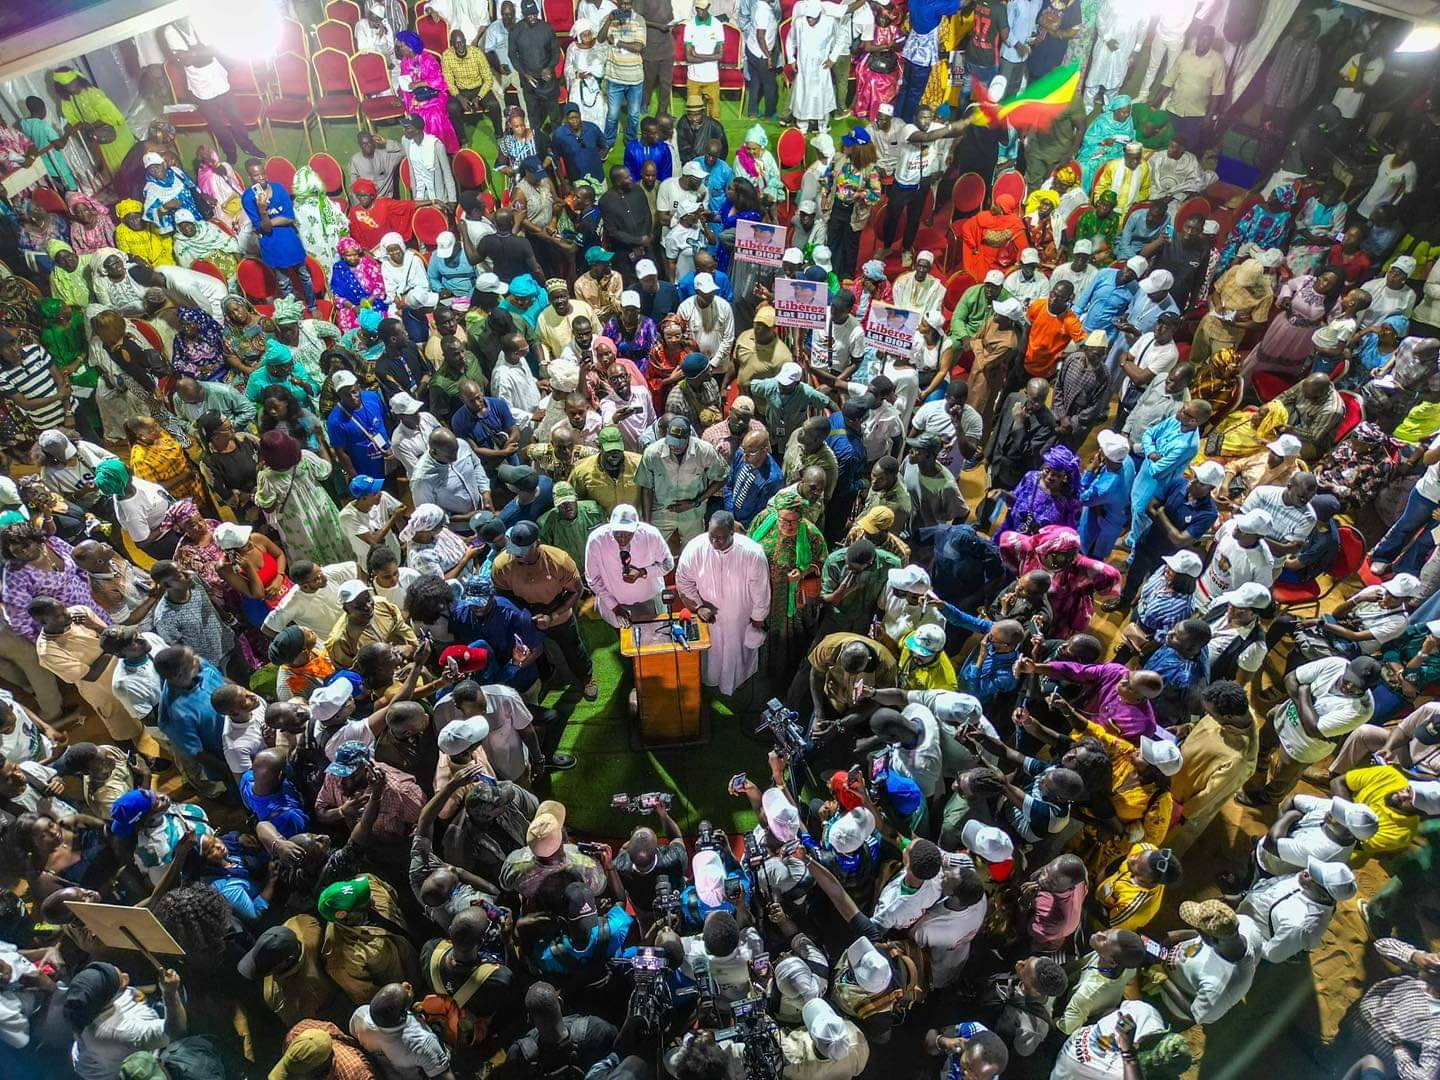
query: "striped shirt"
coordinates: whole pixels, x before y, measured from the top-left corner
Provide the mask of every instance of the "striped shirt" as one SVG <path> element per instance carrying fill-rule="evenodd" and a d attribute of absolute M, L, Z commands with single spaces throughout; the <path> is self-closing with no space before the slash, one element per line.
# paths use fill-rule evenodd
<path fill-rule="evenodd" d="M 1194 595 L 1174 592 L 1168 586 L 1165 566 L 1161 566 L 1149 576 L 1142 587 L 1135 613 L 1135 621 L 1153 638 L 1163 640 L 1170 629 L 1191 616 L 1194 605 Z"/>
<path fill-rule="evenodd" d="M 1315 513 L 1308 503 L 1302 506 L 1291 506 L 1284 501 L 1285 486 L 1277 485 L 1261 485 L 1253 489 L 1242 505 L 1242 512 L 1248 512 L 1257 508 L 1267 511 L 1272 518 L 1271 537 L 1283 543 L 1290 543 L 1303 540 L 1314 530 L 1317 519 Z"/>
<path fill-rule="evenodd" d="M 0 367 L 0 395 L 8 398 L 23 397 L 31 399 L 58 396 L 59 390 L 54 364 L 48 353 L 37 344 L 22 348 L 20 365 Z M 65 419 L 65 406 L 57 400 L 34 409 L 22 409 L 33 424 L 41 430 L 62 425 Z"/>
<path fill-rule="evenodd" d="M 1423 981 L 1414 974 L 1409 961 L 1415 947 L 1397 938 L 1383 938 L 1374 942 L 1375 951 L 1383 958 L 1407 973 L 1376 982 L 1355 1005 L 1347 1019 L 1347 1028 L 1363 1049 L 1375 1054 L 1392 1067 L 1398 1080 L 1431 1080 L 1440 1068 L 1440 1023 L 1436 1022 L 1437 1011 L 1434 998 L 1428 995 Z"/>

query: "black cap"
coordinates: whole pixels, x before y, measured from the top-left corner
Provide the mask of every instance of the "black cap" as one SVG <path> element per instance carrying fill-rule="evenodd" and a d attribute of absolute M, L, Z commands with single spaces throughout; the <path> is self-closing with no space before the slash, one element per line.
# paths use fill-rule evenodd
<path fill-rule="evenodd" d="M 259 936 L 254 947 L 238 961 L 237 967 L 241 975 L 248 979 L 262 977 L 297 960 L 300 953 L 300 943 L 296 934 L 286 926 L 277 926 L 266 930 Z"/>
<path fill-rule="evenodd" d="M 539 538 L 537 525 L 530 521 L 520 521 L 510 527 L 507 532 L 507 539 L 509 543 L 519 547 L 528 547 L 537 542 Z"/>
<path fill-rule="evenodd" d="M 582 882 L 572 882 L 565 887 L 563 898 L 563 907 L 566 919 L 570 922 L 572 929 L 587 934 L 599 923 L 599 916 L 594 893 Z"/>
<path fill-rule="evenodd" d="M 939 436 L 935 432 L 925 431 L 906 440 L 906 445 L 915 449 L 928 450 L 937 452 L 941 450 L 943 445 Z"/>
<path fill-rule="evenodd" d="M 515 491 L 522 493 L 532 493 L 539 489 L 539 473 L 534 467 L 523 465 L 500 465 L 495 472 L 499 480 Z"/>

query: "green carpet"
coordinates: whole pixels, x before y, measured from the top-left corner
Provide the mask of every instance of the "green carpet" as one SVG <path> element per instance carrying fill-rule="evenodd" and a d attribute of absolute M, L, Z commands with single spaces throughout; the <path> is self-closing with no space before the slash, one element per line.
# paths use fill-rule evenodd
<path fill-rule="evenodd" d="M 617 631 L 596 617 L 581 620 L 582 635 L 590 651 L 600 695 L 594 703 L 585 701 L 574 686 L 548 695 L 544 703 L 569 717 L 559 749 L 576 756 L 578 764 L 573 770 L 552 774 L 550 794 L 567 805 L 571 824 L 580 832 L 611 838 L 624 838 L 640 821 L 655 822 L 653 816 L 635 817 L 610 808 L 612 794 L 669 791 L 675 796 L 671 814 L 686 833 L 692 835 L 701 818 L 732 831 L 753 826 L 756 820 L 746 799 L 727 796 L 728 778 L 742 770 L 758 782 L 768 774 L 766 755 L 769 747 L 742 734 L 737 714 L 751 716 L 758 711 L 753 705 L 706 694 L 710 701 L 710 736 L 707 744 L 662 751 L 631 750 L 626 694 L 634 687 L 628 671 L 629 661 L 620 655 Z"/>

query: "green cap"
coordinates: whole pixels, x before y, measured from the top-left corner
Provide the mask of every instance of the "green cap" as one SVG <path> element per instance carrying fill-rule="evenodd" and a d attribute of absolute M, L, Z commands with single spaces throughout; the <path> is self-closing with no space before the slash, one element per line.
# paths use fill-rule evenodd
<path fill-rule="evenodd" d="M 337 912 L 352 912 L 369 908 L 371 901 L 371 885 L 367 876 L 363 875 L 354 879 L 333 884 L 322 891 L 317 902 L 317 909 L 320 916 L 328 922 L 333 922 Z"/>
<path fill-rule="evenodd" d="M 612 450 L 623 450 L 625 446 L 623 436 L 619 428 L 613 425 L 602 427 L 598 434 L 598 444 L 601 452 Z"/>

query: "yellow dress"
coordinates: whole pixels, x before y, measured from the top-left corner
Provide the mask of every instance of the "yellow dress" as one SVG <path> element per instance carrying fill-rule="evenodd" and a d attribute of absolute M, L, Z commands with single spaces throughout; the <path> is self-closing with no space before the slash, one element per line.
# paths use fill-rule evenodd
<path fill-rule="evenodd" d="M 1097 886 L 1095 898 L 1104 915 L 1103 928 L 1139 931 L 1149 924 L 1158 913 L 1163 901 L 1164 886 L 1143 886 L 1136 882 L 1129 869 L 1129 859 L 1139 852 L 1156 850 L 1155 845 L 1142 842 L 1133 845 L 1125 859 L 1112 874 Z"/>
<path fill-rule="evenodd" d="M 1088 826 L 1081 834 L 1081 847 L 1086 850 L 1085 861 L 1093 878 L 1099 878 L 1113 863 L 1125 856 L 1137 841 L 1159 846 L 1169 830 L 1173 815 L 1173 799 L 1168 790 L 1158 794 L 1141 782 L 1132 760 L 1137 747 L 1090 720 L 1086 725 L 1085 734 L 1093 736 L 1101 742 L 1110 760 L 1112 771 L 1111 803 L 1121 828 L 1119 835 L 1103 834 L 1094 826 Z"/>

